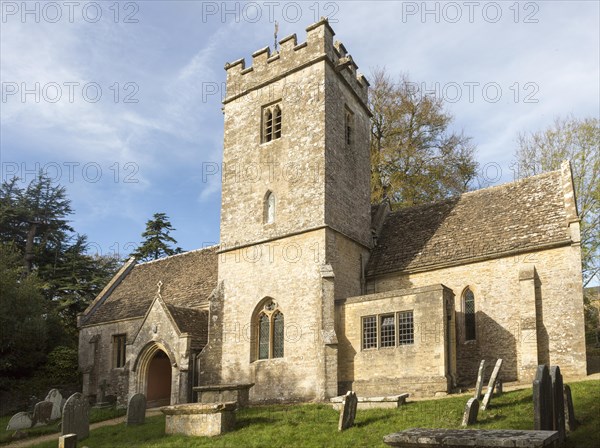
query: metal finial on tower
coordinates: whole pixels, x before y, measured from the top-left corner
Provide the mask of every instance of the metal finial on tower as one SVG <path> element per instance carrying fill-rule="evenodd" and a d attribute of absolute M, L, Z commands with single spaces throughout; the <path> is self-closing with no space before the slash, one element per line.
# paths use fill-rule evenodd
<path fill-rule="evenodd" d="M 274 28 L 274 52 L 277 52 L 278 45 L 277 38 L 279 27 L 278 23 L 279 22 L 275 21 Z"/>

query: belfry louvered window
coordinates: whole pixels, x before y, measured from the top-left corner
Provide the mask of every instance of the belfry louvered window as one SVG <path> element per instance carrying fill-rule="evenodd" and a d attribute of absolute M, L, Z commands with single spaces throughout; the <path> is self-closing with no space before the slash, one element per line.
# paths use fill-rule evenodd
<path fill-rule="evenodd" d="M 280 105 L 272 105 L 267 107 L 263 107 L 262 118 L 262 131 L 261 142 L 264 143 L 281 138 L 282 134 L 282 111 Z"/>
<path fill-rule="evenodd" d="M 284 316 L 274 301 L 270 300 L 264 304 L 258 316 L 257 329 L 257 357 L 255 358 L 260 360 L 274 358 L 280 358 L 284 356 L 284 334 L 285 330 L 284 323 Z"/>
<path fill-rule="evenodd" d="M 475 307 L 475 301 L 474 294 L 470 288 L 467 288 L 464 293 L 463 297 L 464 303 L 464 313 L 465 335 L 465 340 L 467 341 L 476 339 L 476 330 Z"/>

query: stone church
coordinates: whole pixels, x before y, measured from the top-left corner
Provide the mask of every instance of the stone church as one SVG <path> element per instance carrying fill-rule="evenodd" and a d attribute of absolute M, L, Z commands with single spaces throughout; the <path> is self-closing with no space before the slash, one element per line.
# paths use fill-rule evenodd
<path fill-rule="evenodd" d="M 370 204 L 370 179 L 368 83 L 343 45 L 333 40 L 334 34 L 326 18 L 308 27 L 306 40 L 299 44 L 295 34 L 281 40 L 275 53 L 267 47 L 253 53 L 251 67 L 242 59 L 226 64 L 227 92 L 224 102 L 224 136 L 220 244 L 145 263 L 129 260 L 79 318 L 79 360 L 85 395 L 113 394 L 122 402 L 135 393 L 145 393 L 151 405 L 195 401 L 193 386 L 252 382 L 251 402 L 325 400 L 352 390 L 363 396 L 408 393 L 424 396 L 450 392 L 458 385 L 473 384 L 480 359 L 504 359 L 501 380 L 530 382 L 539 363 L 559 364 L 567 380 L 586 375 L 579 224 L 570 165 L 565 162 L 561 170 L 465 194 L 439 202 L 392 211 L 388 203 Z"/>

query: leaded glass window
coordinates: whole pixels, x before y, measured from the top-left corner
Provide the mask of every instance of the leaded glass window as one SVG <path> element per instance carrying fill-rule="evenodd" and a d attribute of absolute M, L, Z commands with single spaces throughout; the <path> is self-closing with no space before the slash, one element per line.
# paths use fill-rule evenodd
<path fill-rule="evenodd" d="M 278 358 L 283 357 L 284 351 L 284 315 L 280 312 L 275 312 L 273 319 L 273 358 Z"/>
<path fill-rule="evenodd" d="M 398 344 L 401 345 L 414 344 L 414 330 L 413 311 L 404 311 L 398 313 L 398 329 L 399 335 Z"/>
<path fill-rule="evenodd" d="M 395 338 L 395 318 L 393 314 L 388 315 L 384 315 L 380 316 L 380 347 L 394 347 L 396 343 Z"/>
<path fill-rule="evenodd" d="M 464 308 L 465 330 L 465 340 L 475 340 L 476 338 L 475 306 L 475 302 L 474 295 L 471 289 L 467 288 L 464 294 Z"/>
<path fill-rule="evenodd" d="M 363 337 L 362 346 L 363 349 L 377 348 L 377 325 L 376 316 L 366 316 L 368 317 L 363 317 L 362 322 Z"/>
<path fill-rule="evenodd" d="M 270 325 L 270 319 L 266 314 L 262 313 L 259 318 L 259 348 L 258 359 L 269 359 Z"/>

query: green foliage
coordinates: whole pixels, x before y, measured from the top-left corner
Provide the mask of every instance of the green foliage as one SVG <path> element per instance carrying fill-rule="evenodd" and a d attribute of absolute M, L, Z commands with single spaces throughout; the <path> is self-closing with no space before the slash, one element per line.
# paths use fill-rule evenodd
<path fill-rule="evenodd" d="M 78 353 L 77 348 L 65 346 L 57 346 L 49 353 L 44 368 L 45 375 L 52 384 L 70 384 L 77 383 L 79 378 L 78 369 Z"/>
<path fill-rule="evenodd" d="M 142 234 L 143 240 L 140 245 L 131 255 L 144 261 L 153 260 L 182 252 L 181 247 L 172 248 L 171 244 L 176 245 L 177 241 L 169 233 L 175 230 L 172 226 L 166 213 L 155 213 L 152 218 L 146 222 L 146 229 Z"/>
<path fill-rule="evenodd" d="M 586 118 L 580 119 L 569 117 L 567 118 L 556 118 L 553 124 L 544 130 L 518 136 L 518 147 L 515 154 L 518 162 L 518 177 L 524 177 L 559 169 L 563 160 L 571 160 L 578 211 L 581 221 L 581 238 L 584 286 L 597 277 L 600 272 L 600 120 L 596 118 Z"/>
<path fill-rule="evenodd" d="M 463 134 L 448 131 L 454 117 L 445 110 L 443 100 L 420 92 L 406 76 L 402 76 L 398 82 L 393 82 L 383 69 L 376 69 L 372 76 L 373 80 L 370 91 L 370 108 L 373 115 L 371 125 L 371 201 L 376 204 L 386 197 L 394 203 L 404 206 L 409 206 L 434 201 L 464 192 L 475 178 L 478 165 L 474 157 L 475 147 L 471 142 L 471 138 Z"/>
<path fill-rule="evenodd" d="M 47 343 L 47 330 L 43 297 L 40 293 L 40 283 L 35 275 L 25 276 L 18 252 L 10 245 L 2 243 L 0 247 L 0 377 L 7 378 L 27 374 L 45 360 Z"/>
<path fill-rule="evenodd" d="M 145 425 L 129 427 L 121 425 L 103 427 L 92 431 L 85 444 L 96 448 L 139 447 L 147 448 L 210 447 L 345 447 L 353 446 L 368 447 L 386 447 L 382 440 L 385 435 L 413 427 L 446 428 L 460 428 L 464 406 L 469 397 L 463 395 L 444 399 L 411 402 L 397 409 L 382 409 L 362 410 L 357 413 L 354 427 L 342 432 L 337 432 L 339 414 L 328 405 L 318 404 L 262 406 L 242 409 L 236 413 L 236 430 L 217 437 L 200 437 L 168 436 L 164 435 L 165 421 L 164 416 L 147 417 Z M 576 417 L 582 423 L 574 432 L 569 434 L 565 448 L 595 448 L 600 445 L 600 433 L 597 428 L 600 423 L 600 381 L 585 381 L 571 384 Z M 533 430 L 533 412 L 532 389 L 510 392 L 494 398 L 490 409 L 480 412 L 475 428 L 486 429 L 510 429 Z M 55 448 L 56 440 L 35 446 L 39 448 Z"/>

